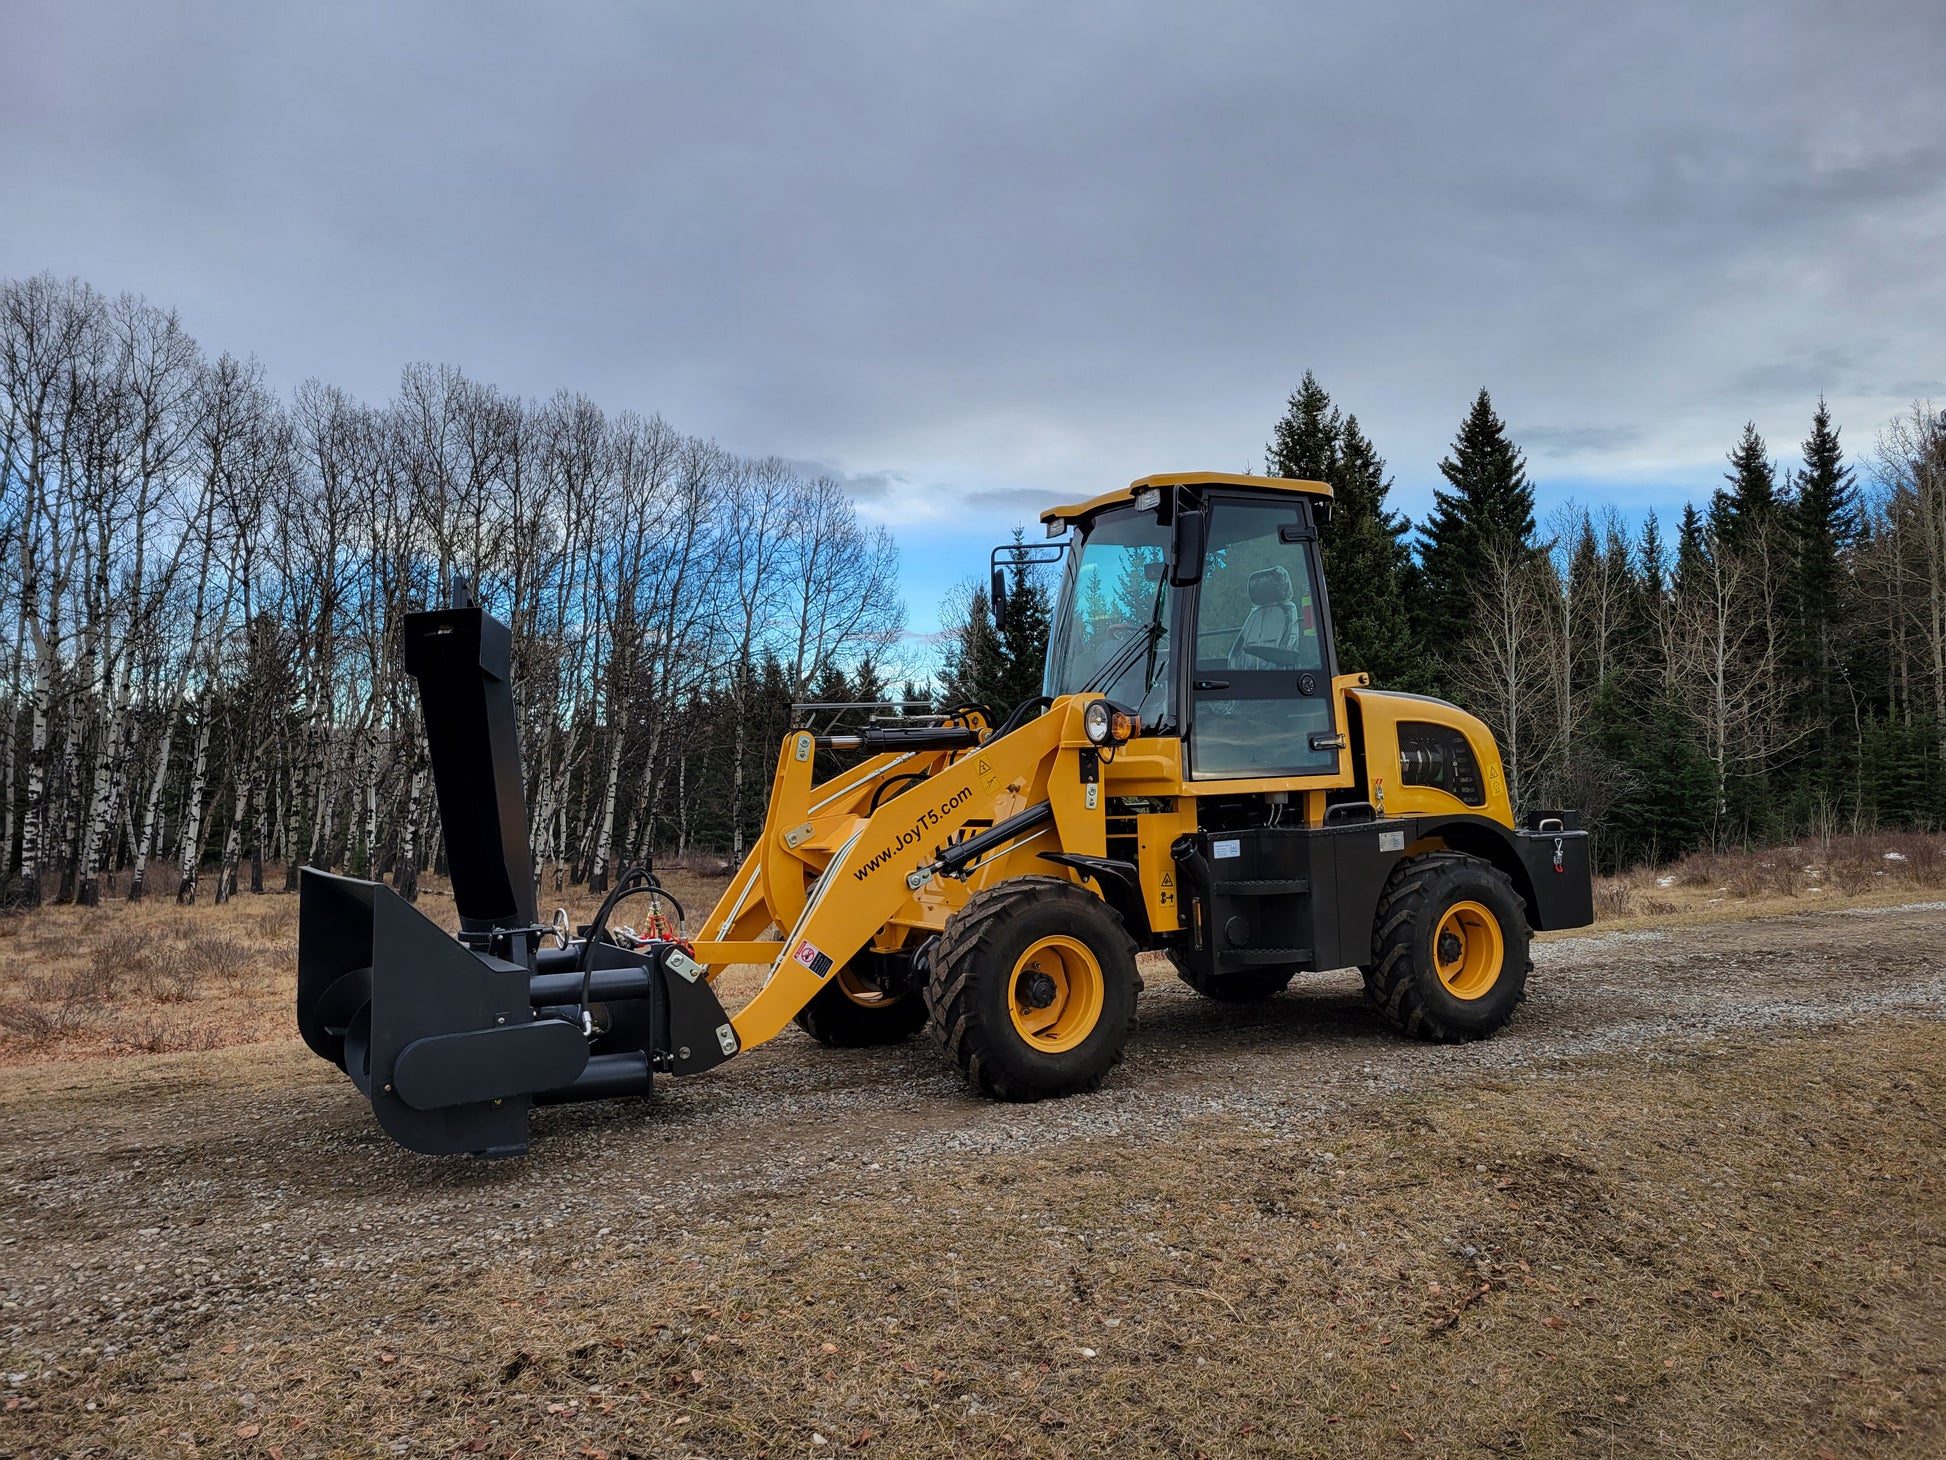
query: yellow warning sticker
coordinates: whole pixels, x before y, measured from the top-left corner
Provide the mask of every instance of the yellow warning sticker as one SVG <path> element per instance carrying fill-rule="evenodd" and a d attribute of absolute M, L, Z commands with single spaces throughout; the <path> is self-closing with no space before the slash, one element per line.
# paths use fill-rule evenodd
<path fill-rule="evenodd" d="M 976 772 L 985 790 L 990 794 L 995 793 L 997 777 L 990 761 L 986 757 L 982 756 L 976 760 Z"/>

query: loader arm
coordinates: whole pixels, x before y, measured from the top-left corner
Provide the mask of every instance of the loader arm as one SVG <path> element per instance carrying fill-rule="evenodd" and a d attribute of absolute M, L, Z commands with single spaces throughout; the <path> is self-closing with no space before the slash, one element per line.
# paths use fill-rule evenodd
<path fill-rule="evenodd" d="M 1103 798 L 1083 791 L 1079 761 L 1089 746 L 1081 721 L 1081 706 L 1094 695 L 1058 701 L 1046 714 L 965 754 L 911 790 L 853 821 L 787 936 L 776 953 L 763 987 L 731 1020 L 741 1049 L 772 1039 L 823 987 L 834 972 L 871 945 L 879 930 L 909 909 L 939 852 L 966 830 L 998 821 L 1021 805 L 1050 801 L 1054 822 L 1037 833 L 1053 848 L 1097 850 L 1105 828 Z"/>
<path fill-rule="evenodd" d="M 697 954 L 717 972 L 734 962 L 769 962 L 776 951 L 763 937 L 772 924 L 788 930 L 802 914 L 810 885 L 830 859 L 829 833 L 865 813 L 875 791 L 889 775 L 927 775 L 948 763 L 949 756 L 901 752 L 876 755 L 821 786 L 812 782 L 817 737 L 802 729 L 784 737 L 763 828 L 720 900 L 701 923 Z"/>

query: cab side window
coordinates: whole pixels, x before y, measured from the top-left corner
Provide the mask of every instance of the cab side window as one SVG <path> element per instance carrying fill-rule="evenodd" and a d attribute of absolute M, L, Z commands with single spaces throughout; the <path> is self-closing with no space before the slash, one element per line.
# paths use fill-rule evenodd
<path fill-rule="evenodd" d="M 1217 501 L 1214 509 L 1198 599 L 1191 770 L 1198 776 L 1254 776 L 1335 771 L 1337 752 L 1310 748 L 1310 735 L 1333 730 L 1329 676 L 1312 566 L 1314 544 L 1298 505 Z"/>

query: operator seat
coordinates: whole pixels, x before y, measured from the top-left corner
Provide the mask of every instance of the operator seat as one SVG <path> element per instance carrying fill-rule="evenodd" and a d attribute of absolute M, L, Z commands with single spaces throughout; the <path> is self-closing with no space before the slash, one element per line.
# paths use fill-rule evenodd
<path fill-rule="evenodd" d="M 1305 614 L 1295 602 L 1289 570 L 1279 564 L 1252 572 L 1247 583 L 1248 595 L 1253 608 L 1240 629 L 1227 657 L 1228 668 L 1243 670 L 1272 670 L 1294 666 Z M 1252 651 L 1271 650 L 1268 656 Z"/>

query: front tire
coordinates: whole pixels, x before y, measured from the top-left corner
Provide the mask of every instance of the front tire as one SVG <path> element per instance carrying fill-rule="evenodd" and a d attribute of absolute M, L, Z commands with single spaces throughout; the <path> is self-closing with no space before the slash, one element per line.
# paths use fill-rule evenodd
<path fill-rule="evenodd" d="M 1506 1025 L 1523 999 L 1530 967 L 1530 934 L 1523 903 L 1505 874 L 1480 858 L 1449 851 L 1411 857 L 1396 866 L 1379 900 L 1374 929 L 1374 962 L 1363 970 L 1367 997 L 1393 1025 L 1414 1038 L 1450 1044 L 1485 1038 Z"/>
<path fill-rule="evenodd" d="M 993 1098 L 1021 1102 L 1093 1091 L 1120 1057 L 1134 1024 L 1136 995 L 1142 985 L 1134 962 L 1135 947 L 1118 914 L 1099 898 L 1075 883 L 1047 877 L 1021 877 L 977 893 L 947 922 L 925 990 L 935 1036 L 975 1086 Z"/>

